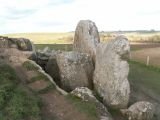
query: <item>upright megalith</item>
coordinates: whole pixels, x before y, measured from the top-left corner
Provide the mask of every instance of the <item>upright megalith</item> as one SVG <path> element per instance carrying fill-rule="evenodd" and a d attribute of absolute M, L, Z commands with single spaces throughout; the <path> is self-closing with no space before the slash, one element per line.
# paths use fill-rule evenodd
<path fill-rule="evenodd" d="M 96 61 L 94 75 L 94 85 L 95 89 L 102 98 L 103 96 L 104 103 L 111 107 L 112 108 L 118 109 L 121 108 L 126 108 L 129 100 L 130 92 L 130 86 L 127 78 L 128 76 L 129 70 L 129 66 L 127 62 L 124 58 L 125 55 L 129 53 L 130 49 L 130 47 L 128 39 L 123 36 L 120 36 L 115 39 L 111 41 L 108 43 L 103 44 L 99 44 L 96 51 L 97 55 L 96 56 Z"/>
<path fill-rule="evenodd" d="M 74 51 L 78 51 L 84 53 L 89 53 L 87 54 L 91 55 L 92 58 L 95 62 L 96 48 L 96 47 L 100 41 L 100 39 L 97 27 L 96 27 L 95 23 L 89 20 L 81 20 L 78 24 L 76 28 L 74 39 L 73 49 Z"/>
<path fill-rule="evenodd" d="M 58 65 L 60 77 L 61 85 L 61 87 L 67 91 L 69 91 L 73 90 L 77 87 L 87 87 L 91 88 L 92 86 L 92 81 L 93 65 L 91 57 L 88 54 L 76 52 L 72 51 L 73 52 L 63 52 L 56 55 L 56 60 Z"/>

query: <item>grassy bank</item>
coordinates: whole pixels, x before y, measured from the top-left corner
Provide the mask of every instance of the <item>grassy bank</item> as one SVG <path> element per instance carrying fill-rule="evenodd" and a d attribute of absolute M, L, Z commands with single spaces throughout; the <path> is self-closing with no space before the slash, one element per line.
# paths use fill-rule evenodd
<path fill-rule="evenodd" d="M 1 64 L 0 67 L 0 120 L 25 120 L 39 120 L 41 119 L 40 106 L 41 106 L 40 101 L 38 98 L 32 95 L 29 95 L 26 89 L 20 84 L 19 84 L 20 82 L 15 72 L 9 65 L 5 64 Z"/>
<path fill-rule="evenodd" d="M 128 80 L 134 83 L 142 85 L 148 88 L 149 89 L 150 89 L 159 94 L 160 94 L 160 68 L 151 66 L 146 66 L 145 64 L 137 62 L 131 61 L 129 61 L 130 68 L 129 77 L 128 79 L 130 79 Z"/>

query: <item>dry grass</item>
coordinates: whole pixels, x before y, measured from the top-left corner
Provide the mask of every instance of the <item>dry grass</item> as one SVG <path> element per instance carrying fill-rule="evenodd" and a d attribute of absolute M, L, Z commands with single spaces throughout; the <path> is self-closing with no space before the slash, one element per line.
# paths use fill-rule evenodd
<path fill-rule="evenodd" d="M 123 33 L 123 35 L 124 35 L 130 40 L 128 41 L 135 42 L 160 42 L 160 32 L 150 33 L 142 33 L 136 32 L 133 32 L 129 33 Z M 111 40 L 109 39 L 113 39 L 118 35 L 120 35 L 120 33 L 100 33 L 101 41 L 105 42 L 106 41 Z"/>
<path fill-rule="evenodd" d="M 68 44 L 72 43 L 73 39 L 73 36 L 74 34 L 70 32 L 71 33 L 24 33 L 10 34 L 6 34 L 3 36 L 14 37 L 12 38 L 17 38 L 21 37 L 30 39 L 34 44 Z"/>
<path fill-rule="evenodd" d="M 67 33 L 24 33 L 10 34 L 6 34 L 3 36 L 14 37 L 12 38 L 22 37 L 30 39 L 34 44 L 72 44 L 73 42 L 74 32 L 67 32 L 69 33 L 65 32 Z M 130 32 L 122 33 L 117 33 L 119 32 L 114 33 L 104 32 L 105 33 L 100 33 L 100 38 L 102 42 L 105 42 L 109 40 L 113 39 L 118 35 L 122 34 L 126 36 L 130 41 L 135 42 L 135 41 L 138 42 L 160 42 L 160 32 L 150 33 L 144 33 L 134 32 L 128 33 Z"/>

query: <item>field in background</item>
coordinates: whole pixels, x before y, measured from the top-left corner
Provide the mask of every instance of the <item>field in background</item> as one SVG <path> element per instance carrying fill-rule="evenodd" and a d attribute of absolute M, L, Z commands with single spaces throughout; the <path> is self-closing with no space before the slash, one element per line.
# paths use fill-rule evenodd
<path fill-rule="evenodd" d="M 17 38 L 21 37 L 30 39 L 34 44 L 72 44 L 73 42 L 74 32 L 68 32 L 64 33 L 25 33 L 9 34 L 2 35 L 5 36 Z M 160 42 L 160 32 L 146 32 L 148 33 L 140 32 L 100 32 L 100 38 L 102 42 L 105 42 L 109 40 L 113 39 L 118 35 L 124 35 L 132 42 Z"/>
<path fill-rule="evenodd" d="M 145 64 L 154 66 L 159 67 L 160 67 L 160 47 L 156 47 L 158 48 L 151 48 L 145 49 L 147 48 L 143 49 L 134 51 L 131 52 L 131 58 L 132 60 L 140 62 Z"/>
<path fill-rule="evenodd" d="M 71 32 L 67 32 L 69 33 L 25 33 L 9 34 L 2 35 L 5 36 L 16 38 L 27 38 L 31 40 L 34 44 L 71 44 L 73 40 L 73 35 L 75 35 Z"/>
<path fill-rule="evenodd" d="M 160 32 L 150 32 L 146 33 L 142 32 L 118 32 L 114 33 L 114 32 L 112 33 L 100 33 L 101 39 L 101 41 L 107 41 L 111 39 L 113 39 L 118 35 L 124 35 L 130 40 L 128 41 L 135 42 L 160 42 Z"/>
<path fill-rule="evenodd" d="M 2 35 L 5 36 L 17 38 L 27 38 L 31 40 L 36 46 L 37 49 L 43 49 L 47 46 L 51 49 L 59 50 L 57 49 L 65 50 L 69 51 L 72 50 L 72 46 L 74 34 L 74 32 L 70 32 L 66 33 L 25 33 L 9 34 Z M 147 48 L 149 48 L 160 47 L 160 32 L 100 32 L 100 36 L 101 42 L 106 42 L 110 40 L 115 38 L 116 36 L 121 34 L 126 36 L 129 40 L 131 44 L 131 50 L 133 51 L 142 49 Z"/>
<path fill-rule="evenodd" d="M 133 60 L 144 63 L 146 63 L 146 57 L 149 56 L 152 60 L 150 61 L 151 65 L 157 65 L 157 63 L 160 63 L 158 57 L 156 56 L 160 56 L 157 52 L 160 50 L 152 50 L 151 52 L 147 51 L 146 49 L 160 47 L 160 32 L 153 32 L 149 31 L 147 32 L 100 32 L 100 38 L 102 42 L 107 42 L 107 41 L 115 38 L 116 36 L 121 34 L 126 36 L 129 40 L 131 44 L 131 51 L 137 51 L 139 53 L 133 53 Z M 45 47 L 49 47 L 50 49 L 59 50 L 71 51 L 72 50 L 72 46 L 74 34 L 74 32 L 69 32 L 67 33 L 28 33 L 10 34 L 6 34 L 5 36 L 17 38 L 21 37 L 30 39 L 35 45 L 36 47 L 36 49 L 44 49 Z M 139 52 L 138 51 L 138 50 L 143 50 Z M 149 55 L 147 54 L 150 53 Z M 153 54 L 156 53 L 158 54 Z M 145 49 L 144 51 L 143 49 Z"/>

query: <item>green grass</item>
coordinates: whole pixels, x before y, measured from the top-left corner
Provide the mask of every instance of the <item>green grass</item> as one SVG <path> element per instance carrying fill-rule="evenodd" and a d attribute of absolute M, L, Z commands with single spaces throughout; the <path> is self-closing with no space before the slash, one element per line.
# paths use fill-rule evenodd
<path fill-rule="evenodd" d="M 18 79 L 15 72 L 14 71 L 11 67 L 5 64 L 1 64 L 0 67 L 0 108 L 3 108 L 5 105 L 7 100 L 10 99 L 11 95 L 12 97 L 12 92 L 14 91 L 11 91 L 15 88 L 17 83 L 18 83 Z"/>
<path fill-rule="evenodd" d="M 37 98 L 34 96 L 29 95 L 25 88 L 23 87 L 19 84 L 20 82 L 14 70 L 9 65 L 5 64 L 0 64 L 0 120 L 23 120 L 27 119 L 34 120 L 40 120 L 41 116 L 40 109 L 41 107 L 39 98 Z"/>
<path fill-rule="evenodd" d="M 52 51 L 52 49 L 57 50 L 71 51 L 72 49 L 72 44 L 35 44 L 36 49 L 38 49 L 42 50 L 46 47 L 49 47 Z"/>
<path fill-rule="evenodd" d="M 14 94 L 12 95 L 12 99 L 9 101 L 4 110 L 4 114 L 5 113 L 7 114 L 7 118 L 11 119 L 12 117 L 12 120 L 30 119 L 32 118 L 33 119 L 40 120 L 41 117 L 40 116 L 41 111 L 40 108 L 40 103 L 36 97 L 30 96 L 26 93 L 27 92 L 22 89 L 24 88 L 19 87 L 14 90 Z"/>
<path fill-rule="evenodd" d="M 69 95 L 66 96 L 66 97 L 70 102 L 74 104 L 74 105 L 80 112 L 85 113 L 87 114 L 90 119 L 91 120 L 97 120 L 98 118 L 96 107 L 95 103 L 85 101 L 81 101 L 83 100 L 75 96 L 69 94 Z"/>
<path fill-rule="evenodd" d="M 159 94 L 160 94 L 160 68 L 151 66 L 146 66 L 145 64 L 137 62 L 131 61 L 129 61 L 130 69 L 129 75 L 128 77 L 129 81 L 131 81 L 137 84 L 141 84 L 148 88 L 153 90 L 155 92 Z"/>
<path fill-rule="evenodd" d="M 34 65 L 29 61 L 25 61 L 23 64 L 23 67 L 27 69 L 29 71 L 36 70 L 40 69 L 38 67 Z"/>

